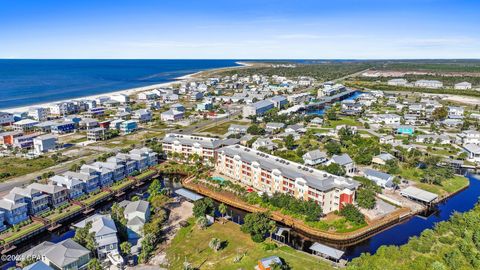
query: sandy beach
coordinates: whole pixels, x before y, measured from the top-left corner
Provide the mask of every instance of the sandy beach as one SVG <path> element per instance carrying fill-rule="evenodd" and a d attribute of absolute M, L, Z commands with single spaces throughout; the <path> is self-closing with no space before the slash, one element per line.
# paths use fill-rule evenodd
<path fill-rule="evenodd" d="M 2 109 L 0 111 L 9 113 L 26 112 L 31 108 L 40 107 L 46 107 L 51 104 L 60 102 L 76 100 L 91 99 L 95 99 L 99 97 L 106 96 L 110 96 L 118 94 L 133 95 L 141 92 L 148 91 L 160 88 L 167 88 L 175 84 L 183 82 L 188 81 L 194 78 L 197 78 L 208 72 L 220 71 L 221 70 L 240 68 L 255 65 L 254 63 L 236 62 L 239 66 L 220 68 L 210 69 L 201 71 L 175 78 L 175 80 L 166 83 L 156 84 L 140 87 L 121 90 L 94 95 L 86 96 L 75 98 L 59 100 L 45 103 L 34 104 L 25 106 Z"/>

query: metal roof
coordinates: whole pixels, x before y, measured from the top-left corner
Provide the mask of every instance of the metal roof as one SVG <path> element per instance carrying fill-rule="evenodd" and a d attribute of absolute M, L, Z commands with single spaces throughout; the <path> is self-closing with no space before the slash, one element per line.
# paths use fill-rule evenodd
<path fill-rule="evenodd" d="M 195 201 L 199 200 L 205 197 L 196 193 L 183 188 L 180 189 L 176 190 L 175 191 L 176 194 L 184 197 L 190 200 Z"/>
<path fill-rule="evenodd" d="M 317 242 L 315 242 L 309 249 L 318 253 L 320 253 L 327 256 L 335 259 L 338 260 L 343 256 L 344 252 L 344 251 L 333 248 Z"/>
<path fill-rule="evenodd" d="M 439 195 L 411 186 L 402 190 L 400 193 L 403 196 L 409 197 L 418 200 L 429 203 L 435 200 L 438 196 Z"/>

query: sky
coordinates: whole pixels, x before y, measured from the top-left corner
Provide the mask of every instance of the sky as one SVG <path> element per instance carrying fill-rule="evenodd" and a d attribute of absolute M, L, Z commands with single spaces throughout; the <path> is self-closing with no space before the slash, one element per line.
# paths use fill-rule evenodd
<path fill-rule="evenodd" d="M 0 58 L 14 58 L 121 59 L 125 58 L 144 59 L 377 59 L 480 58 L 480 0 L 266 0 L 0 0 Z"/>

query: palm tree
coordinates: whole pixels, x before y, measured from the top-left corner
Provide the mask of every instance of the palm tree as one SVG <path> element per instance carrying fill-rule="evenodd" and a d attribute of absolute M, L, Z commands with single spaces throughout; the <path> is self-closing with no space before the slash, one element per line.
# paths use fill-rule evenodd
<path fill-rule="evenodd" d="M 223 218 L 227 211 L 227 206 L 223 203 L 221 203 L 218 207 L 219 212 L 221 213 L 222 217 Z"/>

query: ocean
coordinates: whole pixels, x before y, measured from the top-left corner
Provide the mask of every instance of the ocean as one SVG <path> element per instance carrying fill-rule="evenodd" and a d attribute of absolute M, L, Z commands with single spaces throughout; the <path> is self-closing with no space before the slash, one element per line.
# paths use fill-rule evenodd
<path fill-rule="evenodd" d="M 0 109 L 19 107 L 93 95 L 173 81 L 175 78 L 200 71 L 215 68 L 237 66 L 236 60 L 18 60 L 0 59 Z"/>

